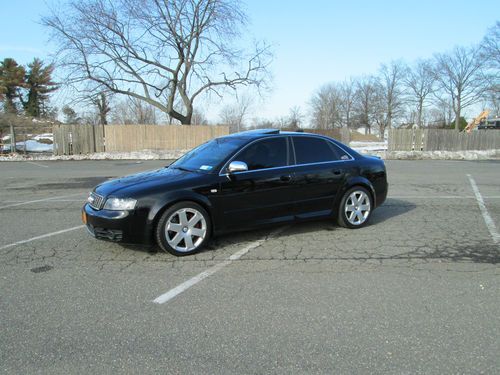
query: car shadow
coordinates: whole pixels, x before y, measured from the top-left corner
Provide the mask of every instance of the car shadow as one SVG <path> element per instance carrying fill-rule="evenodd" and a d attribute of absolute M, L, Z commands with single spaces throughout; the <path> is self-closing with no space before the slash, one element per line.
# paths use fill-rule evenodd
<path fill-rule="evenodd" d="M 384 204 L 373 211 L 372 216 L 367 226 L 371 226 L 379 224 L 387 220 L 407 213 L 417 207 L 414 203 L 399 199 L 388 198 Z M 286 231 L 291 234 L 303 234 L 320 231 L 334 231 L 342 228 L 331 218 L 319 219 L 297 222 L 289 224 L 292 228 Z M 225 241 L 237 242 L 238 237 L 249 232 L 237 232 L 219 236 L 213 239 L 205 251 L 216 250 L 218 246 L 223 246 Z M 262 229 L 250 236 L 245 235 L 245 240 L 257 240 L 263 237 Z M 274 227 L 280 227 L 278 225 Z"/>
<path fill-rule="evenodd" d="M 371 219 L 369 225 L 375 225 L 398 216 L 403 215 L 411 211 L 416 208 L 416 204 L 405 200 L 392 198 L 387 198 L 385 202 L 379 207 L 373 211 Z"/>

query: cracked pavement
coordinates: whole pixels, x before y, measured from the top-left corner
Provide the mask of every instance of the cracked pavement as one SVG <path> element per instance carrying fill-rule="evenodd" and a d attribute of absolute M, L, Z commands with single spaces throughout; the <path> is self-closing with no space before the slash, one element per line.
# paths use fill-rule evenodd
<path fill-rule="evenodd" d="M 6 373 L 230 373 L 492 373 L 500 371 L 500 347 L 499 282 L 500 244 L 495 244 L 486 226 L 466 175 L 472 174 L 498 231 L 500 223 L 500 161 L 387 161 L 390 189 L 386 204 L 374 211 L 370 225 L 357 231 L 342 228 L 327 220 L 289 225 L 228 266 L 163 305 L 152 304 L 152 299 L 212 266 L 218 264 L 242 248 L 269 235 L 270 229 L 232 234 L 215 239 L 203 253 L 181 259 L 158 251 L 155 246 L 126 246 L 92 239 L 83 228 L 2 249 L 5 245 L 80 225 L 80 208 L 88 190 L 103 179 L 163 166 L 163 161 L 84 161 L 76 162 L 43 162 L 48 168 L 16 162 L 0 163 L 0 332 L 0 371 Z M 16 204 L 57 196 L 61 198 L 20 205 Z"/>

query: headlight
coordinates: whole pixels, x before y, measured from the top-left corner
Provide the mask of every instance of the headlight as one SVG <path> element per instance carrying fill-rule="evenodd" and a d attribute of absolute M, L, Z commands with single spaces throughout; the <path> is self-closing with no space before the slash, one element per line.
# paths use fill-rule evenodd
<path fill-rule="evenodd" d="M 104 206 L 104 209 L 111 210 L 130 210 L 134 209 L 137 202 L 137 200 L 133 199 L 110 198 L 109 198 L 106 202 Z"/>

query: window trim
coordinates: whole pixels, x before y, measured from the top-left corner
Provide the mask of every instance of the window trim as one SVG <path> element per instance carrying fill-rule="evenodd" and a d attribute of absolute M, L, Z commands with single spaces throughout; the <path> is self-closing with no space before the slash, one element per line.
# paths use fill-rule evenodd
<path fill-rule="evenodd" d="M 229 176 L 228 171 L 224 172 L 228 166 L 241 152 L 254 143 L 263 140 L 271 138 L 283 138 L 287 139 L 287 166 L 276 167 L 244 171 L 234 173 L 238 175 L 249 173 L 280 169 L 324 164 L 349 162 L 355 160 L 355 159 L 348 151 L 325 136 L 313 134 L 288 134 L 284 135 L 283 134 L 275 136 L 265 137 L 256 139 L 246 145 L 232 156 L 228 160 L 219 171 L 219 176 Z M 296 159 L 296 155 L 293 140 L 294 136 L 302 137 L 317 138 L 322 139 L 334 146 L 339 148 L 347 154 L 351 158 L 344 160 L 335 160 L 301 164 L 297 164 Z M 293 161 L 293 165 L 289 163 Z"/>
<path fill-rule="evenodd" d="M 295 164 L 293 165 L 298 165 L 302 166 L 306 165 L 319 164 L 334 162 L 341 162 L 350 161 L 355 159 L 348 151 L 328 138 L 320 135 L 312 134 L 305 134 L 301 135 L 297 134 L 297 135 L 294 134 L 290 136 L 290 140 L 293 147 L 294 156 Z M 335 154 L 338 152 L 335 149 L 335 147 L 338 148 L 348 155 L 350 159 L 346 159 L 344 160 L 340 159 L 328 161 L 319 162 L 305 163 L 297 164 L 297 157 L 293 137 L 314 138 L 325 140 L 330 148 L 334 147 L 331 151 Z"/>
<path fill-rule="evenodd" d="M 265 168 L 245 171 L 237 172 L 237 174 L 252 172 L 270 170 L 280 168 L 286 168 L 290 167 L 290 148 L 289 143 L 286 136 L 280 135 L 276 136 L 268 136 L 256 139 L 250 142 L 243 147 L 239 150 L 231 157 L 227 161 L 220 170 L 219 176 L 224 176 L 228 175 L 228 171 L 224 172 L 232 161 L 237 160 L 236 158 L 240 154 L 253 144 L 258 142 L 276 138 L 281 139 L 285 138 L 286 146 L 286 153 L 287 151 L 286 160 L 287 165 L 278 167 Z"/>

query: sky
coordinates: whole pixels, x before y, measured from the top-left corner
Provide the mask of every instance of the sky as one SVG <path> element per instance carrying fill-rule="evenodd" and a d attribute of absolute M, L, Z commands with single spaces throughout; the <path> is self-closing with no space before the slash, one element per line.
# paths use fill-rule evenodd
<path fill-rule="evenodd" d="M 247 37 L 265 41 L 273 46 L 274 58 L 270 68 L 273 79 L 271 83 L 272 91 L 266 94 L 264 99 L 255 101 L 252 117 L 274 119 L 289 114 L 290 108 L 299 106 L 303 114 L 307 115 L 310 98 L 318 88 L 327 83 L 361 75 L 375 73 L 381 64 L 400 59 L 410 63 L 420 58 L 430 58 L 436 53 L 445 52 L 458 45 L 465 46 L 480 42 L 486 32 L 500 17 L 500 1 L 480 0 L 476 1 L 442 0 L 397 1 L 311 0 L 307 1 L 283 0 L 247 0 L 242 2 L 250 21 L 247 27 Z M 11 57 L 24 65 L 37 56 L 48 61 L 55 48 L 49 41 L 48 31 L 40 24 L 40 18 L 48 13 L 48 5 L 53 1 L 35 0 L 0 0 L 0 59 Z M 216 122 L 220 104 L 214 106 L 210 103 L 199 103 L 211 121 Z M 225 97 L 222 103 L 231 102 L 231 98 Z"/>

